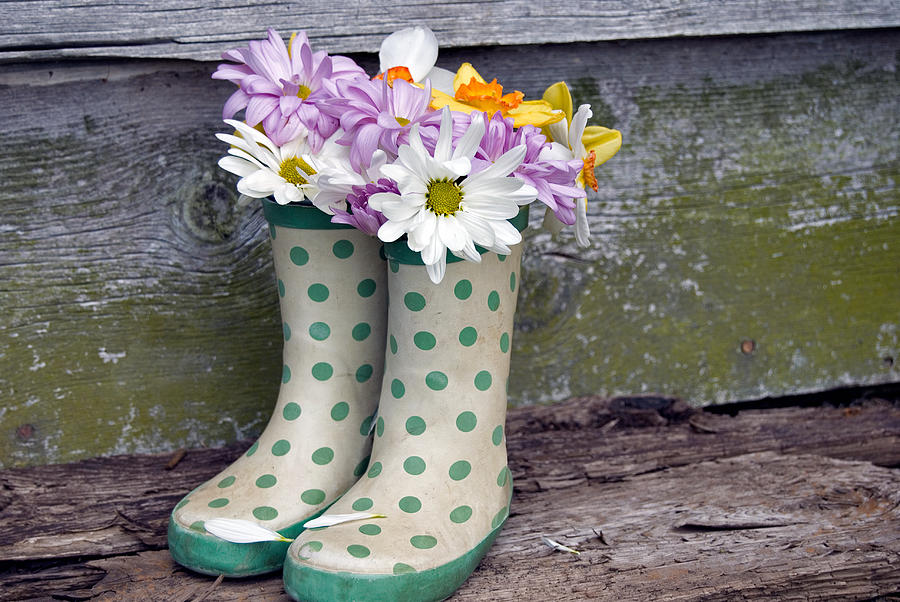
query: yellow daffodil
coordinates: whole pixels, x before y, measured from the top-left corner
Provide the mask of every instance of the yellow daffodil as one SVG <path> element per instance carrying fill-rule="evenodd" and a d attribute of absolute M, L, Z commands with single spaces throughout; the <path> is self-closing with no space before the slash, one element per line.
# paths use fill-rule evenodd
<path fill-rule="evenodd" d="M 545 102 L 565 115 L 565 119 L 547 125 L 543 131 L 554 144 L 554 150 L 567 158 L 575 158 L 583 161 L 583 168 L 577 179 L 577 184 L 583 188 L 589 186 L 597 192 L 598 186 L 594 170 L 615 155 L 621 146 L 622 140 L 621 131 L 598 126 L 587 126 L 587 121 L 592 115 L 589 105 L 583 104 L 573 114 L 573 103 L 571 94 L 565 82 L 558 82 L 547 88 L 543 96 Z M 586 212 L 587 197 L 576 201 L 576 240 L 580 246 L 588 246 L 590 235 Z"/>
<path fill-rule="evenodd" d="M 515 128 L 526 124 L 542 127 L 561 121 L 564 117 L 563 113 L 555 110 L 549 103 L 543 100 L 535 101 L 524 101 L 524 93 L 516 91 L 504 95 L 502 86 L 494 79 L 489 83 L 480 75 L 470 63 L 464 63 L 457 72 L 453 81 L 453 96 L 433 88 L 431 107 L 436 110 L 446 106 L 453 110 L 468 113 L 474 110 L 487 112 L 490 116 L 498 110 L 505 117 L 513 117 Z"/>

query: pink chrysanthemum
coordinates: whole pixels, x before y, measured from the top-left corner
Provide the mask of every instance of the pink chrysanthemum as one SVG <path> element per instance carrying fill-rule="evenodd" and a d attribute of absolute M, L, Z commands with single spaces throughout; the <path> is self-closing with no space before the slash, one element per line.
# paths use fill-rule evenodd
<path fill-rule="evenodd" d="M 223 111 L 223 118 L 230 118 L 241 109 L 245 109 L 245 120 L 251 127 L 261 123 L 268 137 L 279 146 L 305 133 L 312 150 L 317 153 L 326 139 L 338 129 L 338 120 L 320 111 L 322 102 L 337 95 L 335 83 L 342 80 L 366 79 L 365 72 L 349 58 L 339 56 L 329 57 L 324 51 L 312 52 L 306 35 L 303 31 L 292 38 L 290 52 L 275 30 L 269 28 L 267 40 L 250 41 L 247 47 L 224 52 L 223 58 L 238 64 L 221 64 L 212 77 L 231 81 L 240 87 L 226 102 Z"/>
<path fill-rule="evenodd" d="M 542 151 L 551 145 L 538 128 L 527 124 L 515 130 L 512 118 L 504 118 L 498 111 L 490 119 L 486 113 L 471 113 L 471 120 L 481 119 L 485 124 L 485 132 L 473 161 L 473 171 L 477 172 L 488 167 L 501 156 L 511 149 L 521 145 L 526 146 L 526 153 L 521 165 L 514 170 L 512 175 L 535 188 L 537 192 L 537 198 L 547 206 L 561 222 L 571 225 L 575 223 L 575 201 L 584 196 L 583 190 L 576 185 L 576 179 L 582 167 L 582 162 L 575 160 L 553 160 L 542 156 Z"/>
<path fill-rule="evenodd" d="M 346 134 L 337 142 L 350 146 L 350 161 L 354 169 L 368 168 L 374 151 L 379 148 L 396 157 L 399 146 L 408 142 L 410 128 L 417 123 L 423 126 L 433 126 L 436 132 L 441 117 L 429 109 L 431 97 L 430 83 L 426 83 L 424 89 L 402 80 L 395 80 L 390 83 L 385 80 L 347 81 L 338 82 L 339 98 L 328 101 L 323 110 L 340 120 L 340 125 Z"/>
<path fill-rule="evenodd" d="M 377 182 L 369 183 L 364 186 L 353 186 L 352 192 L 346 197 L 350 207 L 350 211 L 335 208 L 332 222 L 350 225 L 372 236 L 376 236 L 381 225 L 388 220 L 382 213 L 370 207 L 368 203 L 370 197 L 375 193 L 390 192 L 399 195 L 399 190 L 393 181 L 382 177 Z"/>

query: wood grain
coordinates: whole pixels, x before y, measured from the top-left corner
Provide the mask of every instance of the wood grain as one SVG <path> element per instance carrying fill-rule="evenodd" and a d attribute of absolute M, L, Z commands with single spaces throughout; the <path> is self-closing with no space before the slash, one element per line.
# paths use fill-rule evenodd
<path fill-rule="evenodd" d="M 895 401 L 872 399 L 838 407 L 801 407 L 742 411 L 733 417 L 698 411 L 675 399 L 654 397 L 605 399 L 581 398 L 550 407 L 521 408 L 510 411 L 507 433 L 511 467 L 516 483 L 511 518 L 483 564 L 453 599 L 529 599 L 590 599 L 594 598 L 707 600 L 748 599 L 860 599 L 900 591 L 900 576 L 892 569 L 900 552 L 900 456 L 900 409 Z M 220 583 L 176 568 L 164 547 L 167 514 L 181 496 L 240 454 L 245 444 L 221 449 L 191 450 L 172 471 L 164 470 L 169 456 L 126 456 L 0 472 L 0 596 L 7 599 L 56 595 L 71 599 L 124 600 L 153 599 L 190 600 L 212 591 L 216 600 L 285 600 L 278 576 Z M 577 557 L 552 551 L 539 541 L 542 533 L 583 552 Z"/>
<path fill-rule="evenodd" d="M 570 231 L 556 239 L 535 231 L 528 234 L 510 383 L 511 403 L 549 402 L 587 393 L 622 394 L 665 390 L 698 405 L 900 380 L 900 272 L 898 121 L 900 34 L 889 31 L 489 48 L 443 53 L 448 66 L 471 58 L 484 73 L 534 96 L 556 78 L 569 80 L 577 100 L 593 104 L 596 121 L 623 130 L 626 146 L 601 171 L 601 190 L 588 207 L 595 242 L 589 250 L 576 249 Z M 208 79 L 214 65 L 180 61 L 21 63 L 0 73 L 0 95 L 6 108 L 1 163 L 0 274 L 0 461 L 7 465 L 61 462 L 100 454 L 173 450 L 182 446 L 217 445 L 256 434 L 267 419 L 279 384 L 281 327 L 262 214 L 234 209 L 234 180 L 216 168 L 220 109 L 232 86 Z M 739 350 L 747 339 L 756 342 L 750 355 Z M 372 55 L 359 55 L 360 62 L 372 68 Z"/>
<path fill-rule="evenodd" d="M 287 32 L 304 28 L 317 47 L 333 52 L 375 52 L 387 34 L 413 24 L 426 24 L 436 32 L 443 47 L 555 43 L 612 40 L 897 27 L 900 17 L 892 0 L 764 1 L 595 0 L 558 3 L 517 0 L 440 3 L 417 0 L 388 3 L 380 0 L 346 3 L 316 0 L 299 5 L 281 0 L 263 2 L 211 1 L 185 3 L 170 0 L 157 2 L 102 3 L 80 0 L 62 3 L 51 0 L 17 0 L 0 4 L 0 62 L 25 62 L 50 59 L 94 57 L 169 58 L 216 60 L 224 50 L 261 36 L 269 26 Z"/>

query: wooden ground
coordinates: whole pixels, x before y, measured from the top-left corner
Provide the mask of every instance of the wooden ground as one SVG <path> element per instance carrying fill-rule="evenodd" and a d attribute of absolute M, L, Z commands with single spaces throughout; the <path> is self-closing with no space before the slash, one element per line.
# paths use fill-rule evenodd
<path fill-rule="evenodd" d="M 900 582 L 900 404 L 893 393 L 842 404 L 742 410 L 734 415 L 692 409 L 681 401 L 657 397 L 574 400 L 552 406 L 511 410 L 508 422 L 509 452 L 516 485 L 511 517 L 489 555 L 453 600 L 729 600 L 740 599 L 821 600 L 896 600 Z M 166 518 L 173 504 L 193 486 L 217 472 L 246 446 L 238 444 L 222 449 L 191 450 L 170 470 L 168 455 L 120 456 L 60 465 L 0 471 L 0 599 L 123 600 L 285 600 L 279 576 L 225 582 L 189 573 L 174 565 L 165 547 Z M 583 552 L 578 556 L 552 550 L 540 542 L 542 533 Z"/>

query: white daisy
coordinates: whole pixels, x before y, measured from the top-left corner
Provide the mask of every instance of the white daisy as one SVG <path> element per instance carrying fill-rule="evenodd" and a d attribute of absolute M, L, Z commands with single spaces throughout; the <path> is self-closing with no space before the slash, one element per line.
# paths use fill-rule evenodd
<path fill-rule="evenodd" d="M 380 167 L 386 163 L 387 155 L 381 148 L 374 152 L 369 169 L 361 168 L 361 173 L 352 169 L 349 158 L 349 147 L 331 143 L 344 133 L 340 132 L 324 144 L 322 153 L 318 156 L 304 155 L 304 157 L 317 173 L 311 176 L 309 186 L 304 189 L 316 207 L 329 214 L 334 214 L 334 208 L 345 209 L 347 196 L 351 194 L 354 186 L 364 186 L 377 180 L 380 176 Z"/>
<path fill-rule="evenodd" d="M 279 147 L 264 134 L 240 121 L 226 119 L 225 122 L 236 130 L 240 135 L 217 133 L 216 138 L 231 145 L 228 156 L 222 157 L 218 163 L 220 167 L 240 177 L 236 188 L 244 197 L 259 198 L 273 196 L 276 202 L 282 205 L 303 200 L 307 196 L 303 190 L 309 183 L 309 176 L 316 171 L 301 157 L 310 150 L 303 135 Z"/>
<path fill-rule="evenodd" d="M 409 144 L 399 147 L 397 161 L 381 168 L 381 173 L 396 182 L 400 195 L 388 192 L 371 195 L 369 206 L 383 213 L 387 220 L 380 228 L 378 234 L 382 241 L 391 242 L 407 234 L 409 249 L 420 252 L 430 279 L 438 284 L 446 271 L 446 253 L 448 249 L 457 256 L 475 262 L 481 262 L 475 244 L 504 255 L 510 253 L 509 245 L 521 242 L 521 233 L 506 220 L 517 215 L 520 205 L 533 201 L 538 193 L 535 189 L 510 175 L 524 159 L 526 149 L 524 145 L 517 146 L 499 157 L 491 166 L 477 173 L 471 173 L 473 157 L 485 131 L 484 121 L 475 118 L 454 149 L 452 143 L 452 122 L 449 108 L 442 111 L 440 132 L 433 155 L 425 148 L 416 125 L 410 131 Z"/>
<path fill-rule="evenodd" d="M 582 104 L 572 118 L 571 123 L 564 119 L 548 126 L 553 140 L 551 153 L 547 153 L 547 158 L 560 159 L 578 159 L 584 161 L 590 158 L 582 140 L 588 120 L 593 116 L 589 104 Z M 590 233 L 586 210 L 587 200 L 586 196 L 576 200 L 576 216 L 575 231 L 577 244 L 582 247 L 590 247 Z M 584 171 L 578 177 L 577 184 L 583 188 L 585 188 Z M 591 176 L 593 176 L 593 160 L 590 159 Z"/>

